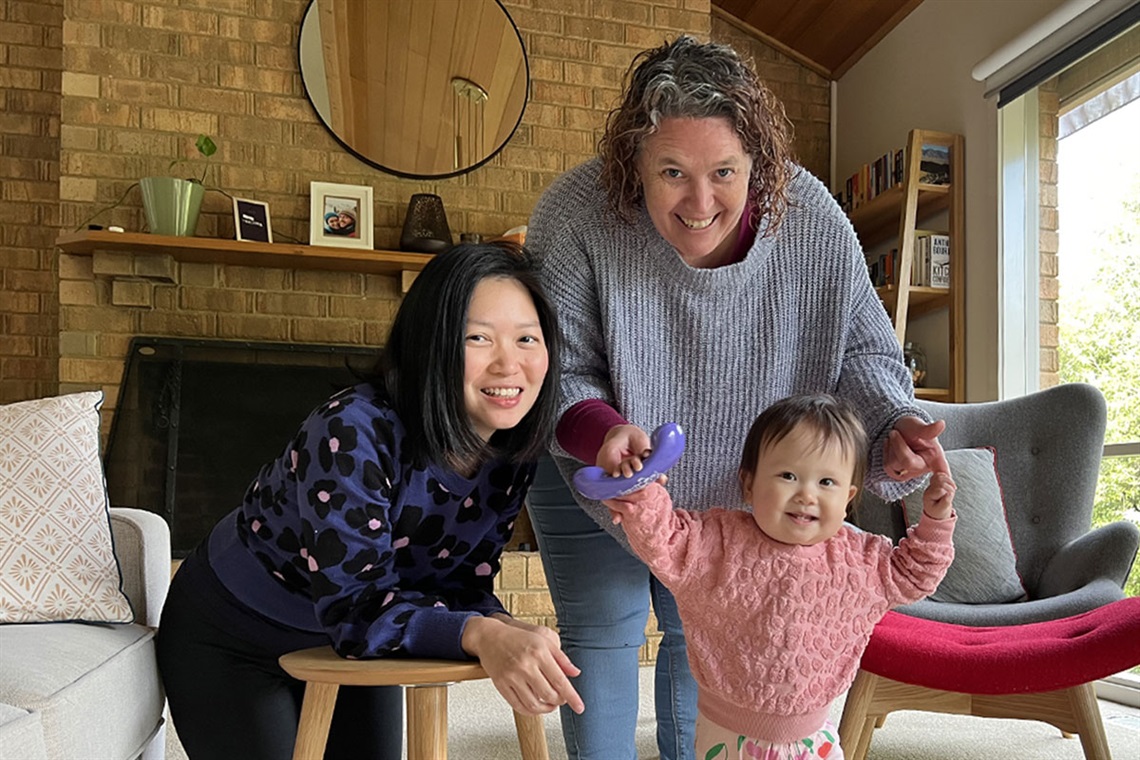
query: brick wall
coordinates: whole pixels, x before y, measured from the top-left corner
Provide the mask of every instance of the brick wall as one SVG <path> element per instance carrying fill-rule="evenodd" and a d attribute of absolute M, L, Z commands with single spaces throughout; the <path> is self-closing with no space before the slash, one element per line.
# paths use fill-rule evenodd
<path fill-rule="evenodd" d="M 449 180 L 421 181 L 393 178 L 348 156 L 320 124 L 305 98 L 294 58 L 298 26 L 307 4 L 301 0 L 267 0 L 257 3 L 70 3 L 63 27 L 62 125 L 60 132 L 60 212 L 63 229 L 73 229 L 126 194 L 123 203 L 96 220 L 138 230 L 143 224 L 138 191 L 130 188 L 139 176 L 164 172 L 171 156 L 192 156 L 192 138 L 200 131 L 214 136 L 219 146 L 208 181 L 232 194 L 268 201 L 277 237 L 307 240 L 309 182 L 315 179 L 374 187 L 377 248 L 395 248 L 409 195 L 432 191 L 443 198 L 453 230 L 493 235 L 525 221 L 538 195 L 559 173 L 589 157 L 605 114 L 616 98 L 624 68 L 636 50 L 686 30 L 708 35 L 708 2 L 617 1 L 567 3 L 551 0 L 506 3 L 523 35 L 531 62 L 532 96 L 522 125 L 506 150 L 478 171 Z M 259 340 L 311 341 L 379 346 L 399 297 L 394 278 L 353 274 L 249 269 L 223 265 L 176 265 L 154 277 L 143 275 L 131 256 L 61 257 L 59 383 L 64 391 L 95 385 L 104 388 L 112 412 L 127 341 L 135 334 Z M 233 233 L 230 200 L 219 192 L 207 192 L 199 235 L 230 237 Z"/>
<path fill-rule="evenodd" d="M 710 39 L 730 45 L 747 58 L 751 59 L 755 69 L 766 84 L 783 103 L 787 114 L 794 126 L 795 149 L 799 162 L 825 184 L 830 186 L 830 81 L 726 21 L 718 16 L 713 16 Z"/>
<path fill-rule="evenodd" d="M 56 266 L 52 246 L 58 224 L 59 146 L 63 0 L 0 0 L 0 404 L 55 394 L 58 377 L 58 308 Z"/>
<path fill-rule="evenodd" d="M 798 150 L 809 169 L 827 180 L 827 83 L 781 55 L 710 18 L 709 0 L 503 0 L 524 38 L 532 77 L 531 95 L 522 124 L 506 149 L 473 173 L 445 180 L 421 181 L 391 177 L 353 158 L 325 131 L 305 98 L 297 66 L 297 34 L 308 0 L 0 0 L 0 58 L 3 207 L 0 217 L 0 402 L 100 387 L 107 395 L 103 430 L 109 430 L 129 340 L 134 335 L 332 343 L 380 346 L 400 297 L 398 279 L 379 275 L 241 267 L 103 252 L 88 256 L 55 256 L 54 236 L 92 221 L 138 231 L 144 222 L 136 179 L 165 172 L 172 157 L 193 157 L 195 135 L 209 133 L 219 145 L 206 184 L 269 203 L 276 241 L 308 240 L 309 181 L 318 180 L 374 187 L 376 248 L 395 248 L 409 196 L 426 191 L 443 197 L 452 231 L 493 235 L 525 222 L 540 193 L 559 173 L 591 157 L 607 111 L 616 101 L 624 72 L 635 53 L 686 31 L 743 48 L 786 104 L 796 126 Z M 528 618 L 550 622 L 552 614 L 537 555 L 522 551 L 503 567 L 502 589 Z M 233 237 L 231 200 L 218 191 L 207 192 L 197 235 Z"/>
<path fill-rule="evenodd" d="M 86 356 L 113 357 L 122 337 L 83 327 L 109 282 L 97 287 L 82 261 L 67 262 L 66 306 L 84 307 L 65 318 L 65 351 L 58 344 L 55 256 L 50 243 L 59 229 L 71 230 L 90 220 L 139 230 L 143 222 L 136 177 L 165 171 L 169 157 L 193 155 L 192 139 L 200 131 L 214 135 L 221 147 L 208 176 L 214 186 L 269 202 L 279 240 L 307 238 L 307 185 L 313 179 L 372 185 L 376 189 L 376 247 L 395 247 L 407 198 L 414 192 L 435 192 L 444 197 L 454 230 L 492 234 L 524 221 L 542 188 L 560 172 L 588 157 L 630 57 L 639 49 L 685 30 L 707 37 L 710 25 L 707 0 L 624 0 L 566 3 L 556 0 L 520 0 L 506 3 L 522 32 L 532 64 L 532 98 L 518 133 L 504 152 L 481 170 L 458 178 L 427 183 L 390 177 L 349 157 L 321 127 L 304 99 L 295 60 L 296 29 L 307 3 L 303 0 L 267 0 L 257 3 L 89 2 L 64 5 L 61 0 L 45 2 L 0 2 L 0 52 L 4 57 L 3 214 L 0 218 L 3 341 L 0 345 L 0 403 L 54 392 L 57 383 L 104 386 L 112 400 L 117 390 L 112 371 L 74 371 Z M 152 296 L 136 285 L 137 309 L 157 309 L 169 301 L 177 314 L 145 318 L 161 334 L 243 335 L 260 339 L 300 340 L 312 327 L 273 311 L 304 303 L 310 313 L 327 316 L 330 295 L 357 297 L 396 290 L 349 275 L 311 278 L 300 285 L 292 274 L 255 275 L 197 268 L 192 274 L 196 287 L 229 289 L 235 280 L 256 280 L 302 294 L 301 299 L 256 298 L 256 288 L 223 300 L 230 309 L 251 303 L 249 318 L 196 313 L 191 292 L 176 286 Z M 819 77 L 718 19 L 711 23 L 713 38 L 735 45 L 752 58 L 797 122 L 797 149 L 809 170 L 827 175 L 827 85 Z M 334 331 L 345 342 L 375 344 L 391 309 L 364 310 Z M 232 236 L 229 198 L 209 192 L 198 234 Z M 137 329 L 144 318 L 136 314 L 124 328 Z M 120 282 L 120 300 L 132 288 Z"/>
<path fill-rule="evenodd" d="M 557 628 L 557 621 L 548 590 L 539 552 L 516 551 L 504 553 L 500 572 L 494 581 L 495 592 L 514 617 L 535 624 Z M 646 632 L 646 643 L 641 647 L 640 655 L 642 663 L 649 663 L 655 660 L 661 636 L 656 629 L 656 622 L 651 610 Z"/>

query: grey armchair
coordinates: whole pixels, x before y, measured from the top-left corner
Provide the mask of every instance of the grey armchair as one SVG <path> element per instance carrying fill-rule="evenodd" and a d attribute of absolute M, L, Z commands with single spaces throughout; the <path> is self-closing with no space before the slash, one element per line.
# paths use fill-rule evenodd
<path fill-rule="evenodd" d="M 1107 760 L 1111 755 L 1097 706 L 1094 680 L 1134 666 L 1140 656 L 1140 599 L 1123 599 L 1122 588 L 1137 552 L 1140 530 L 1125 520 L 1091 530 L 1092 511 L 1103 446 L 1107 412 L 1102 394 L 1090 384 L 1067 384 L 1002 402 L 963 404 L 919 403 L 934 417 L 948 423 L 941 440 L 945 450 L 992 448 L 996 454 L 985 465 L 990 484 L 996 467 L 1015 566 L 1028 599 L 997 604 L 967 604 L 927 599 L 891 612 L 876 627 L 845 702 L 839 733 L 845 755 L 853 760 L 865 759 L 874 731 L 893 710 L 915 710 L 1042 721 L 1079 736 L 1087 760 Z M 963 559 L 964 523 L 993 503 L 994 524 L 982 519 L 970 539 L 980 546 L 1001 529 L 1000 545 L 1006 547 L 997 496 L 971 502 L 960 488 L 956 504 L 959 516 L 954 538 L 958 561 Z M 863 504 L 864 528 L 899 537 L 904 527 L 900 511 L 879 503 Z M 975 554 L 970 566 L 980 578 L 997 576 L 988 560 L 996 551 Z M 878 521 L 893 514 L 897 519 L 893 525 Z"/>
<path fill-rule="evenodd" d="M 920 405 L 936 419 L 944 419 L 948 425 L 940 439 L 946 450 L 979 447 L 993 447 L 1018 572 L 1029 598 L 1021 602 L 997 604 L 959 604 L 925 600 L 899 608 L 900 612 L 928 619 L 973 626 L 1005 626 L 1056 619 L 1084 612 L 1123 598 L 1123 586 L 1137 552 L 1140 535 L 1136 525 L 1122 520 L 1091 531 L 1092 511 L 1104 440 L 1106 409 L 1102 393 L 1091 385 L 1076 383 L 1062 385 L 1013 399 L 984 403 L 950 404 L 920 401 Z M 880 503 L 864 503 L 862 515 L 892 514 L 891 508 Z M 899 516 L 886 531 L 864 523 L 864 528 L 900 536 L 903 525 Z"/>

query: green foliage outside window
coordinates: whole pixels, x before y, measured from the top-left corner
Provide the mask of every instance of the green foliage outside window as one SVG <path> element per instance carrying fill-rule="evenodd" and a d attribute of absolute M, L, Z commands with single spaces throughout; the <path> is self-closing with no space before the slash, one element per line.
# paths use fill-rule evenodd
<path fill-rule="evenodd" d="M 1089 284 L 1073 295 L 1066 292 L 1062 281 L 1059 351 L 1061 379 L 1065 382 L 1089 382 L 1104 392 L 1108 407 L 1108 427 L 1106 439 L 1110 443 L 1140 441 L 1140 254 L 1140 182 L 1122 200 L 1123 211 L 1119 224 L 1101 235 L 1093 249 L 1079 253 L 1082 265 L 1094 268 Z M 1099 525 L 1124 519 L 1140 523 L 1140 456 L 1106 458 L 1102 464 L 1094 509 L 1094 524 Z M 1129 596 L 1140 596 L 1140 568 L 1135 564 L 1124 589 Z"/>

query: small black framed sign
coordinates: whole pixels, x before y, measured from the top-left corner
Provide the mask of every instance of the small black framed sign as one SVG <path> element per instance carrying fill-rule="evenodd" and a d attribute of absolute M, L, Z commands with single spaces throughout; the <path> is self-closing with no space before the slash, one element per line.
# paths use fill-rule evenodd
<path fill-rule="evenodd" d="M 233 197 L 233 205 L 236 239 L 240 241 L 251 241 L 273 243 L 268 204 L 255 200 Z"/>

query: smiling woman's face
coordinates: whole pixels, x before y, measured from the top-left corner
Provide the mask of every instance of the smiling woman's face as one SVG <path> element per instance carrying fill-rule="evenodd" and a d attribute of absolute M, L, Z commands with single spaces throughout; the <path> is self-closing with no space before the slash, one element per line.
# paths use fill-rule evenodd
<path fill-rule="evenodd" d="M 484 279 L 475 286 L 469 305 L 465 336 L 465 363 L 464 394 L 465 404 L 474 432 L 486 441 L 498 430 L 509 429 L 519 424 L 536 402 L 548 369 L 548 353 L 538 314 L 529 291 L 515 279 L 493 277 Z"/>
<path fill-rule="evenodd" d="M 726 263 L 735 245 L 740 223 L 747 201 L 749 179 L 752 163 L 734 129 L 725 118 L 671 118 L 663 120 L 657 131 L 645 139 L 637 158 L 637 168 L 644 194 L 647 210 L 657 230 L 678 252 L 686 263 L 695 268 L 712 268 Z"/>

